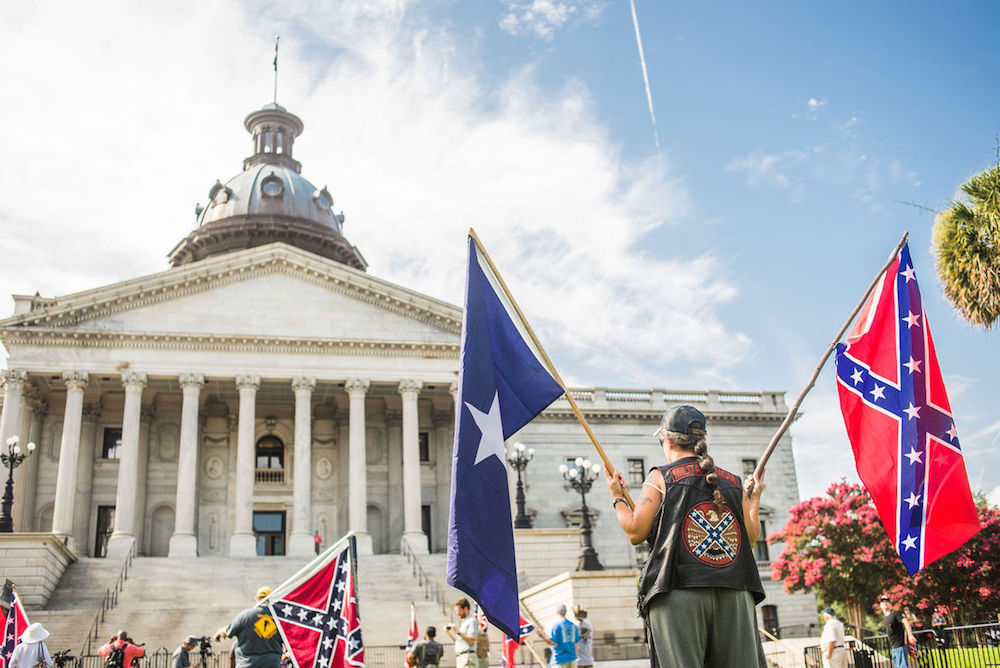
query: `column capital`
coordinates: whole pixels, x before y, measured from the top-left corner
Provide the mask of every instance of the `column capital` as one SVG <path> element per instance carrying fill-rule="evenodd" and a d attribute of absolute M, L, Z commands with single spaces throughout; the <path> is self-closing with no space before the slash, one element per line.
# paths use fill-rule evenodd
<path fill-rule="evenodd" d="M 251 388 L 255 391 L 259 389 L 260 381 L 260 376 L 254 375 L 239 375 L 235 377 L 235 383 L 238 389 L 242 390 Z"/>
<path fill-rule="evenodd" d="M 28 397 L 25 401 L 25 405 L 36 415 L 45 415 L 48 411 L 48 402 L 44 399 L 32 397 Z"/>
<path fill-rule="evenodd" d="M 305 391 L 311 392 L 315 389 L 316 383 L 316 378 L 310 377 L 297 376 L 292 378 L 291 385 L 294 392 Z"/>
<path fill-rule="evenodd" d="M 87 386 L 89 378 L 88 372 L 83 371 L 66 371 L 62 373 L 62 378 L 66 385 L 68 390 L 81 390 Z"/>
<path fill-rule="evenodd" d="M 99 403 L 95 403 L 91 404 L 84 404 L 82 411 L 82 418 L 83 422 L 93 424 L 97 422 L 102 412 L 102 405 Z"/>
<path fill-rule="evenodd" d="M 179 384 L 183 391 L 188 391 L 192 389 L 200 390 L 204 385 L 205 379 L 203 374 L 193 373 L 187 373 L 178 375 Z"/>
<path fill-rule="evenodd" d="M 147 377 L 145 373 L 134 371 L 128 371 L 121 374 L 122 384 L 126 391 L 137 391 L 141 392 L 146 387 L 147 381 Z"/>
<path fill-rule="evenodd" d="M 352 398 L 357 397 L 363 398 L 366 394 L 370 386 L 370 382 L 368 379 L 352 378 L 345 381 L 345 389 Z"/>
<path fill-rule="evenodd" d="M 10 387 L 17 386 L 22 386 L 27 381 L 28 375 L 27 371 L 18 369 L 4 369 L 0 371 L 0 386 Z"/>
<path fill-rule="evenodd" d="M 422 387 L 422 382 L 414 379 L 405 379 L 400 381 L 398 388 L 398 392 L 406 399 L 408 395 L 412 395 L 412 399 L 416 397 Z"/>

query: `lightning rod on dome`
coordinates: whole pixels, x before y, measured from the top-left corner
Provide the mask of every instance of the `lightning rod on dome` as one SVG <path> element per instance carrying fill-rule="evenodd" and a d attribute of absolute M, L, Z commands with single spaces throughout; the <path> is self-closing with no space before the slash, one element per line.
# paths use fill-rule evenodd
<path fill-rule="evenodd" d="M 276 36 L 275 41 L 275 50 L 273 63 L 274 71 L 274 98 L 273 100 L 274 104 L 277 104 L 276 100 L 277 94 L 278 66 L 278 48 L 279 44 L 280 36 Z"/>

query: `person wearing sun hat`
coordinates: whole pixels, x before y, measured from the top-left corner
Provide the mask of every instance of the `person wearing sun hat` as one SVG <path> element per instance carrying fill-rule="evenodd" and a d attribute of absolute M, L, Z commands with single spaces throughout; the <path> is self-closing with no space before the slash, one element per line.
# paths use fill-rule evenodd
<path fill-rule="evenodd" d="M 36 622 L 29 625 L 19 638 L 20 642 L 14 650 L 10 657 L 8 668 L 34 668 L 41 665 L 48 667 L 52 665 L 53 661 L 44 640 L 50 636 L 48 632 L 40 623 Z"/>
<path fill-rule="evenodd" d="M 650 470 L 632 509 L 623 495 L 627 484 L 621 471 L 604 471 L 617 521 L 634 546 L 648 540 L 650 552 L 639 579 L 638 606 L 644 621 L 653 668 L 733 668 L 766 668 L 755 608 L 765 597 L 752 547 L 761 533 L 759 514 L 762 479 L 755 475 L 742 484 L 738 476 L 717 467 L 708 452 L 706 417 L 694 406 L 682 405 L 666 410 L 654 435 L 667 462 Z"/>
<path fill-rule="evenodd" d="M 227 637 L 236 639 L 235 655 L 237 668 L 280 668 L 283 645 L 277 626 L 266 605 L 261 604 L 273 591 L 268 587 L 261 587 L 257 590 L 254 600 L 254 606 L 239 613 L 227 626 L 216 633 L 215 637 L 217 641 Z"/>

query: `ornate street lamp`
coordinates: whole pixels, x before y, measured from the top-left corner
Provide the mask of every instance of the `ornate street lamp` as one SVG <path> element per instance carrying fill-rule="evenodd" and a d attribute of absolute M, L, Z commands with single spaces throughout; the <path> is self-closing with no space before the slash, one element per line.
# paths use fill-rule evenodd
<path fill-rule="evenodd" d="M 524 486 L 522 480 L 522 473 L 534 456 L 534 448 L 527 448 L 522 442 L 516 442 L 506 457 L 509 464 L 517 473 L 517 488 L 516 495 L 517 513 L 514 524 L 514 528 L 521 529 L 532 529 L 532 521 L 525 511 L 525 503 Z"/>
<path fill-rule="evenodd" d="M 601 472 L 601 467 L 597 464 L 591 464 L 590 460 L 577 457 L 574 463 L 576 465 L 572 468 L 565 464 L 561 465 L 559 469 L 566 483 L 567 489 L 570 487 L 580 493 L 582 502 L 581 543 L 581 553 L 578 559 L 577 570 L 591 571 L 596 570 L 603 570 L 591 540 L 592 530 L 589 512 L 585 496 L 590 490 L 593 483 Z"/>
<path fill-rule="evenodd" d="M 0 452 L 0 460 L 8 469 L 8 476 L 2 502 L 2 514 L 0 514 L 0 532 L 8 533 L 13 532 L 13 520 L 11 514 L 13 502 L 13 471 L 27 457 L 33 453 L 35 446 L 34 442 L 29 442 L 26 447 L 27 452 L 22 453 L 19 443 L 19 437 L 15 434 L 6 440 L 6 452 Z"/>

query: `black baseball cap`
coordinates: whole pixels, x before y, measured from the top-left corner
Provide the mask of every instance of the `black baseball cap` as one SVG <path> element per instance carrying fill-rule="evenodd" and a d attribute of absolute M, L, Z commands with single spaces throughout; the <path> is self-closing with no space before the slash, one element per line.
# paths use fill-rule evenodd
<path fill-rule="evenodd" d="M 692 434 L 692 428 L 697 428 L 703 430 L 706 428 L 706 418 L 699 410 L 689 405 L 680 405 L 671 408 L 665 412 L 661 420 L 660 425 L 654 434 L 655 437 L 663 430 L 684 434 Z"/>

